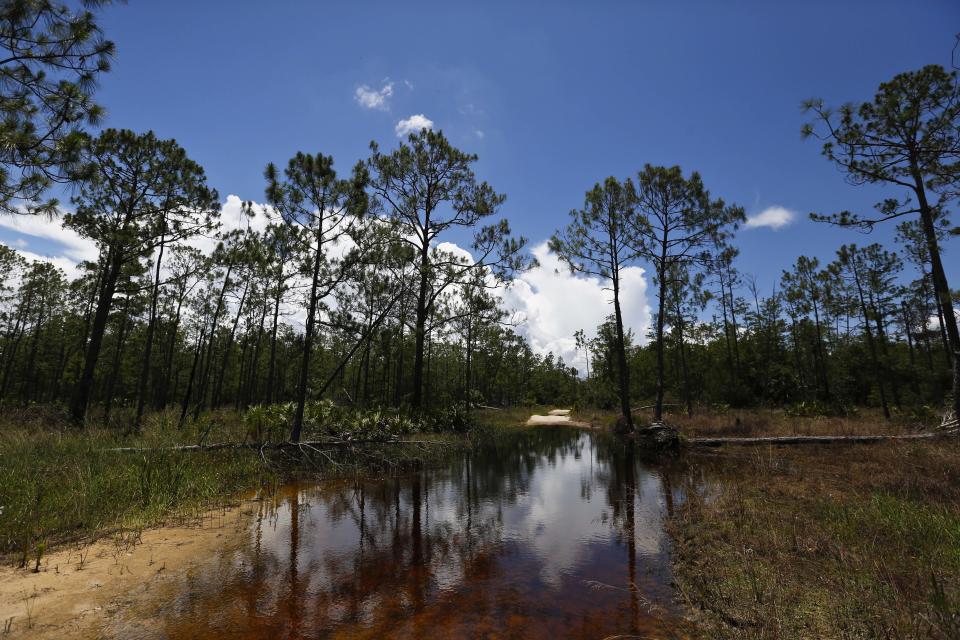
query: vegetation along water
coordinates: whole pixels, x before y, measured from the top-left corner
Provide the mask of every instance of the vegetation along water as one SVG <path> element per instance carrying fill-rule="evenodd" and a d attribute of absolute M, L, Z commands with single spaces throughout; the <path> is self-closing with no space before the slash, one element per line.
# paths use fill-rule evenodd
<path fill-rule="evenodd" d="M 778 81 L 797 106 L 786 125 L 846 195 L 814 193 L 812 179 L 803 242 L 750 239 L 799 222 L 791 209 L 742 204 L 761 188 L 732 180 L 737 151 L 712 162 L 710 127 L 684 123 L 668 154 L 611 136 L 586 170 L 568 149 L 517 142 L 510 154 L 475 94 L 497 84 L 463 68 L 416 62 L 429 89 L 398 79 L 342 92 L 354 113 L 394 120 L 391 104 L 452 91 L 447 131 L 420 112 L 357 139 L 331 97 L 346 71 L 319 59 L 290 86 L 323 85 L 319 99 L 297 97 L 298 115 L 282 109 L 244 120 L 246 182 L 224 199 L 216 188 L 236 160 L 218 133 L 189 127 L 212 111 L 233 124 L 232 110 L 208 105 L 204 87 L 185 88 L 151 128 L 127 111 L 113 117 L 101 104 L 134 93 L 144 110 L 161 97 L 137 88 L 115 36 L 133 52 L 151 24 L 112 27 L 128 11 L 152 11 L 156 21 L 183 10 L 89 0 L 0 0 L 0 560 L 0 636 L 55 638 L 960 638 L 960 349 L 952 214 L 960 198 L 960 78 L 957 46 L 927 64 L 886 64 L 894 49 L 877 51 L 885 76 L 874 78 L 850 61 L 855 103 L 824 78 L 822 99 Z M 240 106 L 280 87 L 301 61 L 286 53 L 300 39 L 241 33 L 236 39 L 274 62 L 268 77 L 229 91 Z M 323 3 L 324 30 L 351 33 L 350 47 L 321 42 L 314 54 L 349 55 L 368 75 L 387 64 L 358 50 L 365 31 Z M 587 90 L 579 59 L 565 64 L 565 92 L 598 96 L 591 108 L 615 108 L 621 99 Z M 163 67 L 208 70 L 204 85 L 241 65 L 206 54 Z M 531 20 L 538 30 L 501 38 L 512 56 L 521 42 L 547 42 L 556 9 Z M 510 93 L 509 112 L 522 113 L 522 97 L 549 87 L 527 83 Z M 554 55 L 587 54 L 594 48 L 570 36 Z M 289 140 L 285 121 L 306 115 L 310 132 Z M 517 208 L 496 186 L 521 179 Z M 558 173 L 536 194 L 540 163 Z M 783 173 L 794 171 L 789 149 L 776 150 Z M 610 84 L 634 89 L 637 69 Z M 501 9 L 473 7 L 482 23 Z M 568 190 L 567 163 L 583 173 Z M 201 47 L 186 28 L 182 50 Z M 563 123 L 573 145 L 581 124 Z M 249 25 L 254 6 L 237 3 Z M 390 59 L 416 48 L 393 45 Z M 698 139 L 694 158 L 681 138 Z M 724 103 L 704 89 L 701 102 Z M 844 22 L 826 15 L 823 29 Z"/>

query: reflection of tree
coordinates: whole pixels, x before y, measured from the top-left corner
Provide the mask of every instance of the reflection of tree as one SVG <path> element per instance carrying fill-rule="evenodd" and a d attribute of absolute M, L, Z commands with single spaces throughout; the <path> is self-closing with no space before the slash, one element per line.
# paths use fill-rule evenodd
<path fill-rule="evenodd" d="M 290 587 L 289 594 L 285 601 L 290 629 L 289 637 L 294 638 L 300 636 L 301 616 L 302 586 L 299 574 L 299 562 L 298 553 L 300 545 L 300 496 L 298 491 L 293 491 L 290 496 L 288 504 L 290 537 L 289 548 L 289 579 Z"/>
<path fill-rule="evenodd" d="M 636 503 L 639 470 L 634 453 L 617 440 L 590 433 L 550 428 L 518 433 L 454 459 L 442 470 L 420 469 L 382 479 L 361 478 L 288 491 L 258 515 L 250 545 L 243 548 L 232 564 L 245 570 L 209 586 L 208 608 L 232 601 L 243 603 L 229 629 L 231 636 L 272 637 L 330 636 L 343 629 L 364 637 L 381 637 L 405 633 L 414 637 L 445 633 L 449 636 L 503 634 L 514 624 L 522 636 L 569 636 L 574 625 L 583 637 L 595 637 L 598 630 L 636 630 L 642 625 L 641 604 L 646 602 L 637 586 Z M 590 542 L 576 553 L 600 555 L 602 579 L 609 581 L 626 569 L 626 581 L 617 592 L 592 592 L 579 577 L 546 586 L 540 577 L 544 561 L 523 538 L 503 535 L 507 528 L 514 534 L 528 525 L 526 508 L 517 502 L 543 486 L 532 483 L 536 473 L 549 477 L 551 466 L 581 472 L 581 500 L 605 497 L 618 547 Z M 208 625 L 210 617 L 198 601 L 193 614 L 180 617 L 182 628 L 167 627 L 167 637 L 191 637 L 197 631 L 190 624 Z M 578 545 L 578 530 L 569 531 L 570 545 Z M 609 551 L 626 547 L 627 560 Z M 563 621 L 577 610 L 576 620 Z M 577 500 L 576 493 L 563 499 Z"/>
<path fill-rule="evenodd" d="M 599 434 L 594 443 L 594 449 L 602 470 L 597 475 L 597 480 L 605 486 L 608 503 L 612 512 L 611 524 L 617 533 L 618 541 L 624 545 L 626 553 L 626 584 L 622 588 L 629 592 L 631 632 L 637 633 L 641 622 L 641 604 L 650 613 L 657 605 L 641 594 L 646 585 L 638 584 L 638 556 L 637 541 L 638 531 L 650 528 L 650 523 L 637 523 L 637 508 L 643 498 L 640 477 L 654 476 L 662 494 L 663 508 L 667 517 L 673 515 L 675 478 L 680 477 L 682 486 L 686 487 L 690 484 L 687 480 L 688 471 L 681 462 L 658 460 L 655 468 L 645 463 L 633 440 L 625 440 Z M 648 570 L 640 572 L 641 583 L 647 576 Z M 619 589 L 622 585 L 612 585 Z"/>

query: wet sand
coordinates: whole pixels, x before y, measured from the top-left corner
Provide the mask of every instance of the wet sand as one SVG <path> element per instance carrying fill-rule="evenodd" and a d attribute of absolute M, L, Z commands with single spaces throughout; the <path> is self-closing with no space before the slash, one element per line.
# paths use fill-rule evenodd
<path fill-rule="evenodd" d="M 110 624 L 117 614 L 138 602 L 147 599 L 167 582 L 208 560 L 214 553 L 242 542 L 252 508 L 249 501 L 233 507 L 211 511 L 187 524 L 143 530 L 140 534 L 123 533 L 91 543 L 66 545 L 41 558 L 40 572 L 34 573 L 31 569 L 0 568 L 0 628 L 4 638 L 54 638 L 67 640 L 89 638 L 110 637 Z"/>

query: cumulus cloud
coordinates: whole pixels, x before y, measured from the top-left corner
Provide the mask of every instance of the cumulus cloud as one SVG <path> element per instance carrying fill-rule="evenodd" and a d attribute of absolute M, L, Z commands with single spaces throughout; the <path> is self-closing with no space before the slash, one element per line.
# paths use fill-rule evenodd
<path fill-rule="evenodd" d="M 387 81 L 380 90 L 373 89 L 367 85 L 362 85 L 356 89 L 354 97 L 356 101 L 362 107 L 368 109 L 389 110 L 389 101 L 393 94 L 394 82 Z"/>
<path fill-rule="evenodd" d="M 52 217 L 32 215 L 2 215 L 0 219 L 0 239 L 9 245 L 17 247 L 20 254 L 28 260 L 42 260 L 50 262 L 63 269 L 71 279 L 79 275 L 78 264 L 83 261 L 95 261 L 99 254 L 95 243 L 63 225 L 62 216 L 58 215 Z M 28 245 L 33 251 L 23 251 Z"/>
<path fill-rule="evenodd" d="M 516 313 L 524 321 L 518 330 L 527 338 L 535 352 L 542 354 L 552 352 L 562 357 L 567 364 L 583 372 L 586 364 L 582 351 L 578 353 L 573 334 L 582 328 L 589 337 L 594 337 L 596 328 L 613 312 L 610 285 L 598 278 L 572 274 L 544 242 L 533 248 L 532 252 L 540 265 L 524 273 L 502 294 L 505 306 Z M 621 307 L 626 327 L 633 330 L 635 342 L 641 344 L 645 343 L 651 315 L 646 295 L 647 285 L 643 269 L 639 267 L 626 267 L 621 274 Z"/>
<path fill-rule="evenodd" d="M 243 201 L 238 195 L 230 194 L 221 206 L 219 222 L 220 226 L 219 231 L 222 233 L 249 228 L 257 232 L 263 232 L 269 221 L 268 216 L 272 214 L 272 209 L 266 205 L 253 203 L 254 217 L 248 217 L 243 210 Z M 196 248 L 205 255 L 210 255 L 216 248 L 218 241 L 214 232 L 206 234 L 193 236 L 186 243 Z"/>
<path fill-rule="evenodd" d="M 745 226 L 747 228 L 758 228 L 767 227 L 776 230 L 792 223 L 796 215 L 793 211 L 781 206 L 775 205 L 766 208 L 757 214 L 748 217 Z"/>
<path fill-rule="evenodd" d="M 518 276 L 510 287 L 500 292 L 503 305 L 520 323 L 516 330 L 526 337 L 534 351 L 542 355 L 552 351 L 569 365 L 585 371 L 584 353 L 577 351 L 573 334 L 582 328 L 590 338 L 606 317 L 613 313 L 609 283 L 597 278 L 571 274 L 544 242 L 531 249 L 540 265 Z M 0 241 L 13 245 L 22 245 L 25 236 L 31 251 L 19 251 L 25 258 L 48 261 L 62 268 L 71 279 L 79 275 L 77 266 L 81 260 L 97 260 L 98 252 L 95 244 L 63 226 L 60 218 L 49 219 L 35 216 L 0 216 Z M 628 267 L 622 271 L 621 305 L 626 325 L 640 344 L 645 342 L 651 314 L 647 299 L 647 282 L 642 268 Z M 241 198 L 231 194 L 222 205 L 220 222 L 224 231 L 250 226 L 260 232 L 268 223 L 269 206 L 258 204 L 253 206 L 257 214 L 252 219 L 243 214 Z M 301 304 L 291 302 L 283 308 L 287 320 L 299 328 L 303 325 L 304 313 Z M 469 251 L 453 243 L 437 243 L 437 249 L 450 253 L 467 262 L 474 261 Z M 189 243 L 208 255 L 217 245 L 212 236 L 192 238 Z M 349 249 L 349 242 L 332 250 L 339 254 Z"/>
<path fill-rule="evenodd" d="M 403 137 L 411 133 L 417 132 L 423 129 L 433 129 L 434 122 L 422 114 L 415 114 L 406 119 L 400 120 L 395 127 L 395 132 L 398 137 Z"/>
<path fill-rule="evenodd" d="M 64 225 L 61 214 L 50 218 L 44 216 L 28 215 L 12 216 L 0 216 L 0 241 L 18 249 L 19 253 L 28 260 L 44 260 L 61 267 L 71 279 L 79 276 L 78 264 L 84 261 L 97 261 L 99 254 L 96 243 Z M 242 201 L 238 196 L 230 194 L 221 207 L 220 228 L 223 232 L 249 227 L 259 232 L 264 230 L 268 222 L 269 206 L 254 204 L 255 215 L 252 219 L 243 213 Z M 214 232 L 191 237 L 186 243 L 209 256 L 216 247 L 217 241 Z"/>
<path fill-rule="evenodd" d="M 17 249 L 18 254 L 28 262 L 47 262 L 52 264 L 62 270 L 70 281 L 82 275 L 78 267 L 78 263 L 63 256 L 57 256 L 43 255 L 28 251 Z"/>

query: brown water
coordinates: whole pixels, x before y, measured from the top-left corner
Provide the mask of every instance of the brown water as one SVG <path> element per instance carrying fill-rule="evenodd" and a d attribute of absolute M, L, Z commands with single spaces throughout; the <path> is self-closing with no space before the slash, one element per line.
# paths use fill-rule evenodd
<path fill-rule="evenodd" d="M 672 599 L 669 542 L 663 528 L 663 518 L 679 496 L 669 475 L 639 461 L 625 445 L 604 434 L 554 427 L 528 430 L 515 440 L 458 457 L 445 467 L 378 479 L 287 486 L 271 501 L 262 502 L 240 547 L 224 550 L 195 571 L 179 579 L 133 622 L 120 626 L 120 637 L 167 638 L 603 638 L 623 633 L 652 638 L 674 638 L 678 613 Z"/>

